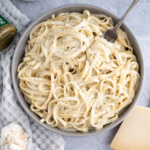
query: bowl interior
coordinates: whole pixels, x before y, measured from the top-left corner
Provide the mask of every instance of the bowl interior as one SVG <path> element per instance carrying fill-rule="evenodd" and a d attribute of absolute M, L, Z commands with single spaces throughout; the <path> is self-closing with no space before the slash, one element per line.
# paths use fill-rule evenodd
<path fill-rule="evenodd" d="M 21 105 L 28 115 L 41 125 L 46 128 L 57 133 L 68 136 L 89 136 L 99 134 L 104 132 L 114 127 L 120 123 L 127 115 L 132 109 L 136 102 L 139 96 L 142 87 L 144 75 L 144 69 L 143 58 L 138 44 L 134 36 L 127 26 L 124 24 L 121 25 L 122 30 L 126 32 L 131 43 L 134 49 L 134 54 L 136 55 L 140 68 L 139 72 L 141 77 L 139 83 L 136 93 L 136 95 L 132 103 L 125 109 L 123 113 L 121 113 L 119 119 L 111 124 L 107 125 L 102 129 L 98 131 L 96 130 L 91 131 L 84 133 L 76 131 L 69 131 L 56 128 L 50 126 L 45 123 L 40 123 L 40 118 L 30 110 L 29 106 L 25 100 L 23 95 L 20 90 L 19 85 L 19 81 L 17 75 L 17 68 L 20 62 L 21 62 L 24 55 L 25 46 L 26 46 L 29 35 L 32 29 L 38 24 L 43 21 L 45 21 L 49 19 L 51 15 L 56 15 L 63 12 L 80 12 L 82 13 L 85 9 L 89 10 L 92 14 L 104 14 L 112 18 L 112 19 L 115 25 L 117 23 L 119 19 L 117 17 L 110 13 L 100 8 L 92 6 L 86 5 L 69 5 L 71 6 L 66 6 L 58 8 L 47 13 L 35 21 L 30 25 L 22 36 L 17 46 L 13 57 L 12 66 L 12 74 L 13 86 L 18 99 Z"/>

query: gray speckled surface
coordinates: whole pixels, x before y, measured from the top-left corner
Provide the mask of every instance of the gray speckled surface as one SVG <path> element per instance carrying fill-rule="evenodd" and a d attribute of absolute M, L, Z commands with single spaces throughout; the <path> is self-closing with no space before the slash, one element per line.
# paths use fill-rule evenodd
<path fill-rule="evenodd" d="M 130 14 L 125 21 L 128 27 L 129 27 L 136 37 L 142 50 L 142 53 L 144 57 L 145 73 L 145 80 L 142 92 L 140 97 L 137 103 L 139 105 L 150 107 L 150 74 L 150 20 L 150 0 L 140 0 L 140 1 L 134 9 Z M 116 16 L 121 17 L 132 1 L 133 0 L 37 0 L 33 2 L 27 2 L 20 0 L 11 0 L 14 5 L 31 20 L 31 23 L 33 21 L 46 12 L 55 8 L 58 7 L 70 4 L 89 4 L 97 6 L 105 9 L 111 12 L 116 15 Z M 95 136 L 89 137 L 77 138 L 71 137 L 67 137 L 63 136 L 64 139 L 66 143 L 65 148 L 65 150 L 112 150 L 109 146 L 118 128 L 118 127 L 115 128 L 103 134 Z"/>

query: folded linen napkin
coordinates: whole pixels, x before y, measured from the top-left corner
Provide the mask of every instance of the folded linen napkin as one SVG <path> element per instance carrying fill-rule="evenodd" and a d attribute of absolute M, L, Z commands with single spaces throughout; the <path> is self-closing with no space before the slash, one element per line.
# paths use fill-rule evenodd
<path fill-rule="evenodd" d="M 17 28 L 18 33 L 17 38 L 16 38 L 14 43 L 9 50 L 5 52 L 0 55 L 0 130 L 5 126 L 12 122 L 16 121 L 20 123 L 22 126 L 24 130 L 28 135 L 29 136 L 27 140 L 28 140 L 27 150 L 63 150 L 65 145 L 64 141 L 60 135 L 51 132 L 47 130 L 40 126 L 36 123 L 30 118 L 27 115 L 21 107 L 14 93 L 14 91 L 12 87 L 11 76 L 11 64 L 12 58 L 15 48 L 16 45 L 26 26 L 29 22 L 29 19 L 18 10 L 17 9 L 9 0 L 0 0 L 0 14 L 1 14 L 12 24 Z"/>

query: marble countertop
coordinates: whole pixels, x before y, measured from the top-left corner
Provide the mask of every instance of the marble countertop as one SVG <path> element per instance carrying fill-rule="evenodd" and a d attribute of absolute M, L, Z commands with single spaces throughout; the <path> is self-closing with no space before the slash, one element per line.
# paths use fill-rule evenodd
<path fill-rule="evenodd" d="M 137 103 L 138 105 L 150 107 L 150 58 L 149 60 L 150 54 L 150 28 L 150 0 L 140 0 L 140 1 L 125 20 L 126 25 L 129 27 L 137 39 L 141 48 L 144 59 L 145 75 L 145 79 L 143 88 L 139 99 Z M 129 6 L 131 4 L 132 0 L 54 0 L 37 0 L 33 2 L 27 2 L 20 0 L 11 0 L 14 5 L 24 14 L 31 20 L 31 22 L 38 18 L 38 17 L 51 10 L 57 7 L 58 7 L 71 4 L 85 4 L 94 5 L 105 9 L 108 10 L 117 16 L 120 17 L 122 16 Z M 111 130 L 106 133 L 90 137 L 77 138 L 73 137 L 67 137 L 63 136 L 63 137 L 65 141 L 65 150 L 112 150 L 109 146 L 113 138 L 117 131 L 118 127 L 118 126 Z"/>

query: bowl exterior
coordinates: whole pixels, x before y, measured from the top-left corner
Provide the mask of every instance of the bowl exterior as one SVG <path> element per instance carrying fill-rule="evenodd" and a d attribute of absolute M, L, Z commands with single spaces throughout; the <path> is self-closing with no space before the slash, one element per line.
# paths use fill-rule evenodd
<path fill-rule="evenodd" d="M 70 5 L 54 9 L 40 17 L 29 26 L 20 39 L 16 47 L 13 58 L 12 63 L 11 71 L 12 75 L 12 79 L 14 90 L 17 96 L 18 100 L 25 111 L 32 119 L 45 128 L 59 134 L 69 136 L 80 137 L 96 135 L 104 132 L 113 128 L 123 121 L 123 119 L 127 116 L 134 106 L 138 99 L 141 92 L 142 87 L 144 78 L 144 64 L 142 54 L 139 46 L 134 36 L 128 27 L 124 24 L 122 24 L 121 29 L 126 32 L 131 43 L 134 49 L 134 53 L 136 56 L 139 64 L 140 70 L 139 68 L 140 78 L 139 84 L 138 86 L 135 97 L 130 105 L 126 108 L 122 114 L 120 114 L 119 119 L 114 122 L 110 124 L 105 126 L 103 129 L 99 130 L 87 131 L 89 132 L 84 133 L 76 131 L 69 131 L 50 126 L 45 123 L 41 123 L 39 117 L 30 110 L 29 106 L 25 100 L 23 95 L 20 90 L 19 86 L 19 82 L 17 74 L 17 68 L 20 62 L 21 62 L 24 55 L 25 46 L 26 46 L 29 35 L 31 31 L 35 26 L 41 22 L 49 19 L 51 15 L 56 15 L 63 12 L 84 12 L 82 11 L 86 9 L 88 10 L 93 14 L 104 14 L 112 18 L 114 24 L 116 24 L 117 23 L 119 19 L 115 16 L 107 11 L 97 7 L 89 5 L 83 5 L 78 4 L 80 5 Z"/>

